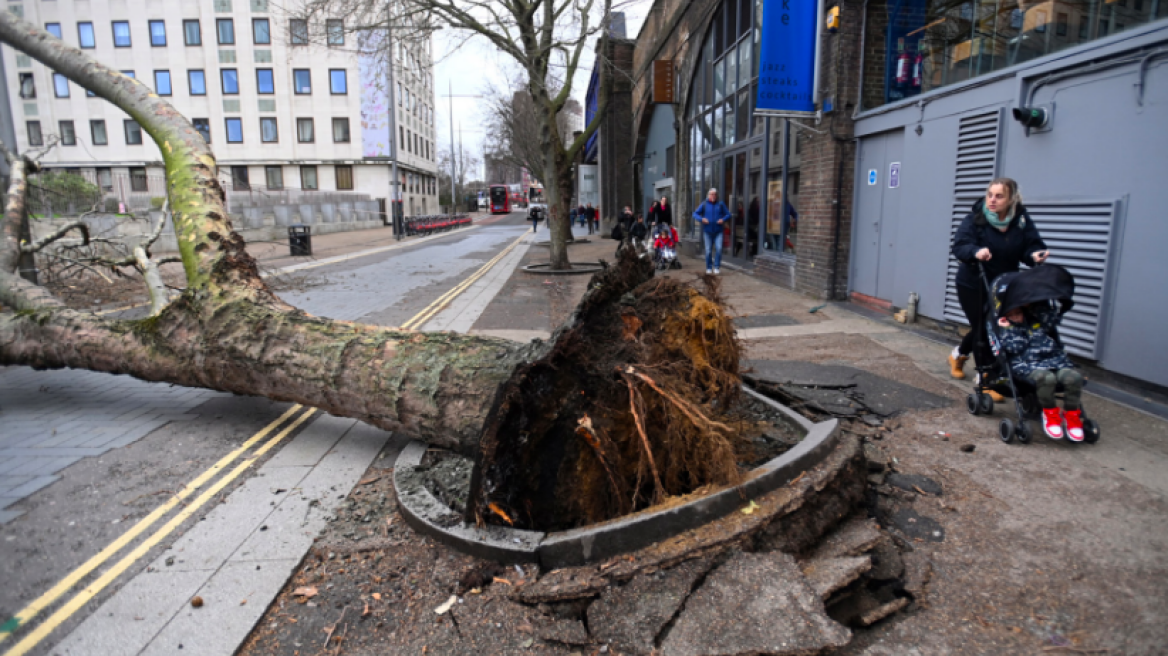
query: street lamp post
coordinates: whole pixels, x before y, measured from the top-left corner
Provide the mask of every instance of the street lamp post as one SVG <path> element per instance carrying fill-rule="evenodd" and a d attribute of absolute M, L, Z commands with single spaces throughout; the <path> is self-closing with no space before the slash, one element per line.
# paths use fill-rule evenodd
<path fill-rule="evenodd" d="M 404 227 L 397 211 L 397 207 L 400 183 L 398 165 L 399 144 L 397 139 L 396 114 L 394 63 L 392 29 L 393 31 L 392 3 L 387 3 L 387 24 L 386 28 L 388 60 L 388 90 L 389 142 L 391 150 L 391 172 L 389 209 L 395 238 L 400 241 L 403 237 Z"/>

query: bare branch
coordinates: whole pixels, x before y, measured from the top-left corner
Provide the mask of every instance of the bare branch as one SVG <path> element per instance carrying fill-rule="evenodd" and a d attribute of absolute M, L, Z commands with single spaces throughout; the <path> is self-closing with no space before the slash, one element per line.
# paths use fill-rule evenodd
<path fill-rule="evenodd" d="M 76 229 L 82 233 L 83 245 L 88 245 L 90 241 L 90 237 L 89 228 L 87 224 L 81 221 L 76 221 L 68 224 L 34 242 L 21 244 L 21 252 L 28 253 L 35 253 L 40 251 L 52 243 L 62 238 L 69 232 Z"/>

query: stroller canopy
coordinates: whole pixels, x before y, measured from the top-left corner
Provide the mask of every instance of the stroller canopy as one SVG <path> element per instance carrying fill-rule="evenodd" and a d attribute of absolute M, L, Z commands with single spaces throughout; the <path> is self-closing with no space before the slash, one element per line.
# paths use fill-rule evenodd
<path fill-rule="evenodd" d="M 992 302 L 994 311 L 999 316 L 1013 309 L 1039 302 L 1057 301 L 1061 304 L 1060 315 L 1069 311 L 1074 305 L 1073 297 L 1075 285 L 1073 276 L 1062 266 L 1051 264 L 1045 264 L 1013 273 L 1002 274 L 992 283 Z"/>

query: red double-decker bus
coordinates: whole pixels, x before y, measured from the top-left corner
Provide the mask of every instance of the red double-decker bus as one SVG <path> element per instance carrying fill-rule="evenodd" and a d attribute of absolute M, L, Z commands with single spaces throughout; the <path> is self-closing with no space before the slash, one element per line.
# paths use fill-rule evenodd
<path fill-rule="evenodd" d="M 489 212 L 492 214 L 505 214 L 510 213 L 511 209 L 510 202 L 510 195 L 508 186 L 499 184 L 501 185 L 491 185 L 489 189 Z"/>

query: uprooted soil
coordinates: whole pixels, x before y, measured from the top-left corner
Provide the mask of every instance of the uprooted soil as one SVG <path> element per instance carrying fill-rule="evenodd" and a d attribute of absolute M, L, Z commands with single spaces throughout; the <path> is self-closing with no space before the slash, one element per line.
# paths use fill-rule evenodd
<path fill-rule="evenodd" d="M 484 427 L 467 510 L 468 521 L 539 530 L 561 530 L 613 519 L 701 488 L 735 483 L 743 476 L 754 449 L 745 421 L 729 412 L 737 403 L 741 381 L 738 371 L 739 346 L 728 314 L 719 298 L 716 278 L 704 278 L 701 287 L 654 276 L 652 263 L 626 248 L 616 264 L 595 277 L 571 320 L 553 336 L 554 343 L 547 355 L 518 369 L 500 393 Z"/>

